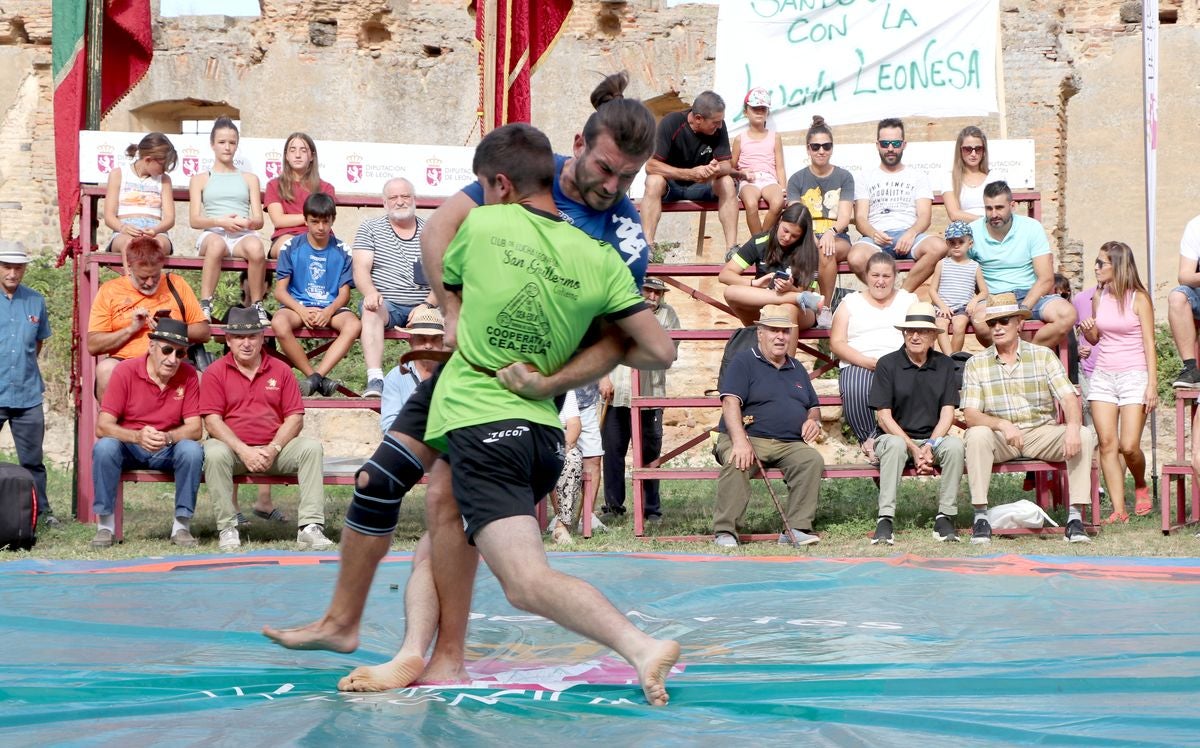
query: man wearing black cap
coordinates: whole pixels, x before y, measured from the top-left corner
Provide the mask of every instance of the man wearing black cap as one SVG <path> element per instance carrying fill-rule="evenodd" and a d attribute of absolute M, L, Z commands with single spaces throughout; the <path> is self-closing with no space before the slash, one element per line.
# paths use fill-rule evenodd
<path fill-rule="evenodd" d="M 94 549 L 112 546 L 115 530 L 114 501 L 122 469 L 149 468 L 174 472 L 175 481 L 175 517 L 170 537 L 172 543 L 186 548 L 197 545 L 188 528 L 194 512 L 203 459 L 203 451 L 198 442 L 202 433 L 199 403 L 199 385 L 197 373 L 185 359 L 188 342 L 188 327 L 181 321 L 162 316 L 150 333 L 146 355 L 122 361 L 115 367 L 102 400 L 96 430 L 97 441 L 93 448 L 94 511 L 99 526 L 91 545 Z"/>
<path fill-rule="evenodd" d="M 625 513 L 625 459 L 631 440 L 631 369 L 621 364 L 600 383 L 601 395 L 611 402 L 601 426 L 603 454 L 604 512 L 601 518 L 608 522 Z M 642 294 L 661 326 L 668 331 L 681 329 L 681 323 L 673 307 L 663 301 L 667 286 L 661 278 L 647 276 L 642 283 Z M 660 457 L 662 441 L 663 408 L 644 408 L 640 410 L 641 426 L 641 445 L 643 462 L 648 463 Z M 639 370 L 640 395 L 652 397 L 666 397 L 666 372 L 662 370 Z M 644 482 L 643 516 L 647 522 L 656 523 L 662 521 L 658 480 Z"/>
<path fill-rule="evenodd" d="M 232 308 L 226 321 L 226 340 L 230 351 L 207 368 L 202 385 L 199 409 L 210 437 L 204 442 L 204 471 L 208 492 L 216 508 L 220 551 L 233 551 L 240 547 L 232 482 L 234 474 L 253 473 L 297 475 L 300 496 L 297 541 L 303 550 L 326 550 L 335 544 L 324 535 L 323 449 L 320 441 L 299 435 L 303 426 L 304 408 L 298 384 L 290 366 L 276 357 L 263 355 L 264 326 L 254 308 Z"/>

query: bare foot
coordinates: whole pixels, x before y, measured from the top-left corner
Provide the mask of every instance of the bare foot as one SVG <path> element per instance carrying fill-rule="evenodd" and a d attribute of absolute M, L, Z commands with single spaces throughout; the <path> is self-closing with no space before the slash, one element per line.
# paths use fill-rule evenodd
<path fill-rule="evenodd" d="M 466 683 L 471 681 L 471 677 L 465 668 L 464 664 L 461 660 L 455 661 L 445 658 L 439 658 L 435 653 L 417 681 L 423 684 L 447 684 Z"/>
<path fill-rule="evenodd" d="M 425 668 L 425 662 L 421 656 L 398 653 L 393 659 L 386 663 L 373 666 L 360 666 L 338 681 L 338 691 L 359 692 L 377 692 L 403 688 L 415 681 Z"/>
<path fill-rule="evenodd" d="M 635 665 L 644 694 L 649 704 L 653 706 L 666 706 L 669 700 L 665 682 L 672 667 L 679 658 L 680 648 L 678 642 L 671 640 L 655 640 L 655 644 L 642 661 Z"/>
<path fill-rule="evenodd" d="M 359 644 L 357 628 L 348 631 L 324 618 L 304 627 L 284 629 L 275 629 L 269 626 L 263 626 L 262 634 L 284 648 L 297 650 L 326 650 L 344 653 L 353 652 Z"/>

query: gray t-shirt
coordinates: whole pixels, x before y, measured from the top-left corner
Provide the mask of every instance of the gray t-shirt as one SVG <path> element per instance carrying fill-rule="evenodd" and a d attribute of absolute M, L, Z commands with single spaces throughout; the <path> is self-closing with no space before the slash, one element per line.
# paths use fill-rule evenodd
<path fill-rule="evenodd" d="M 807 207 L 813 218 L 814 231 L 819 234 L 828 230 L 836 223 L 839 201 L 853 202 L 855 198 L 855 187 L 853 175 L 845 169 L 835 166 L 832 173 L 824 177 L 818 177 L 807 167 L 796 172 L 788 180 L 786 193 L 788 202 L 800 201 Z"/>

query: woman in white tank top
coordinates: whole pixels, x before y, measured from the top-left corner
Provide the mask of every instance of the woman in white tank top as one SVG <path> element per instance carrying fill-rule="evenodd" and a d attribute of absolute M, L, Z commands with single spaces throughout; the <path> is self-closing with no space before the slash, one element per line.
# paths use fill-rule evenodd
<path fill-rule="evenodd" d="M 170 140 L 163 133 L 151 132 L 138 143 L 130 145 L 125 152 L 128 162 L 109 173 L 104 206 L 104 224 L 114 232 L 108 251 L 119 252 L 126 267 L 125 250 L 134 238 L 145 236 L 154 238 L 165 255 L 171 254 L 173 248 L 167 233 L 174 226 L 175 216 L 172 183 L 168 173 L 176 167 L 177 154 Z"/>

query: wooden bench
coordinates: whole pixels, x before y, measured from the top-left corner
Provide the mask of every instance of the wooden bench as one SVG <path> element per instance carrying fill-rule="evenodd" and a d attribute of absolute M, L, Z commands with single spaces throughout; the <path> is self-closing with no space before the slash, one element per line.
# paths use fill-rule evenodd
<path fill-rule="evenodd" d="M 1161 518 L 1161 530 L 1164 535 L 1200 524 L 1200 483 L 1197 479 L 1189 458 L 1186 436 L 1195 418 L 1200 390 L 1188 389 L 1176 389 L 1175 447 L 1176 461 L 1163 465 L 1162 473 L 1168 482 L 1163 491 L 1160 510 Z M 1190 497 L 1190 511 L 1188 506 Z"/>

